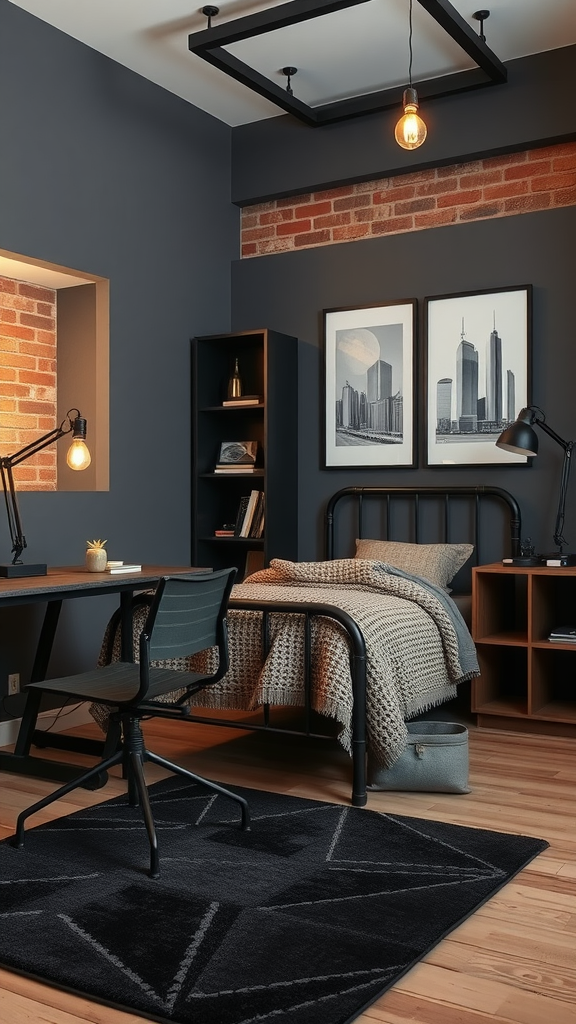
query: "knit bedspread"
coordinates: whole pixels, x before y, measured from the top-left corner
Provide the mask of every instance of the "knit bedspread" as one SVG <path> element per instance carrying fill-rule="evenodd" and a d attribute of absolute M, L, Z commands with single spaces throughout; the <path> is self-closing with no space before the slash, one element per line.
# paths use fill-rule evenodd
<path fill-rule="evenodd" d="M 377 561 L 357 559 L 344 559 L 321 562 L 297 563 L 273 559 L 270 568 L 256 573 L 232 590 L 232 598 L 262 602 L 289 601 L 337 605 L 352 616 L 364 636 L 367 651 L 366 686 L 368 746 L 374 765 L 391 766 L 403 751 L 407 737 L 405 721 L 455 696 L 458 684 L 479 674 L 473 642 L 455 604 L 434 586 Z M 208 708 L 252 710 L 261 705 L 300 706 L 304 704 L 303 666 L 304 648 L 304 619 L 296 613 L 274 613 L 270 618 L 270 651 L 264 662 L 262 651 L 261 612 L 228 609 L 230 669 L 221 681 L 192 697 L 191 704 Z M 334 620 L 322 615 L 313 617 L 311 625 L 312 701 L 314 710 L 338 722 L 340 743 L 350 753 L 353 700 L 349 645 L 344 627 Z M 167 662 L 163 665 L 211 672 L 210 653 L 184 661 Z M 134 622 L 135 646 L 147 613 L 143 610 Z M 107 710 L 101 707 L 92 709 L 93 716 L 103 725 Z M 119 650 L 119 640 L 116 636 L 115 657 Z"/>

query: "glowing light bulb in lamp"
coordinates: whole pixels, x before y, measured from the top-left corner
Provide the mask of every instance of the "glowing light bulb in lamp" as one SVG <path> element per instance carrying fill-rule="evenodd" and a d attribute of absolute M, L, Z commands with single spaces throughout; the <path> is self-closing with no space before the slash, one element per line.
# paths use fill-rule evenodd
<path fill-rule="evenodd" d="M 73 422 L 73 441 L 68 450 L 66 460 L 69 467 L 73 470 L 78 471 L 86 469 L 91 464 L 91 456 L 88 448 L 85 442 L 86 432 L 86 420 L 79 415 Z"/>

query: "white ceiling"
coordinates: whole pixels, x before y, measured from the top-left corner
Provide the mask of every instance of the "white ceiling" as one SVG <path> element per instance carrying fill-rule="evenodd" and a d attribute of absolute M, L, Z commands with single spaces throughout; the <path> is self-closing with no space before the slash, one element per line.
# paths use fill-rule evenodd
<path fill-rule="evenodd" d="M 211 114 L 232 127 L 283 113 L 280 109 L 188 50 L 188 34 L 206 29 L 207 18 L 186 0 L 9 0 L 11 2 Z M 408 58 L 408 0 L 370 0 L 357 6 L 230 46 L 230 51 L 278 85 L 287 84 L 280 68 L 291 65 L 299 69 L 292 81 L 294 95 L 310 105 L 407 84 Z M 576 43 L 576 0 L 491 0 L 490 15 L 484 25 L 487 44 L 501 61 Z M 413 82 L 475 66 L 415 0 L 413 6 Z M 250 0 L 224 0 L 213 23 L 214 27 L 280 4 Z M 480 26 L 472 14 L 481 7 L 477 0 L 451 0 L 454 7 L 477 32 Z"/>

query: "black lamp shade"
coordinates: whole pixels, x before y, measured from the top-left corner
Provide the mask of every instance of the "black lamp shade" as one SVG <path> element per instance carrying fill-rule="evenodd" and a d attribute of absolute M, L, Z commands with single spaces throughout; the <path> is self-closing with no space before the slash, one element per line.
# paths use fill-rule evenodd
<path fill-rule="evenodd" d="M 516 421 L 505 428 L 496 442 L 496 446 L 507 451 L 523 455 L 534 456 L 538 454 L 538 437 L 532 426 L 533 418 L 533 413 L 531 409 L 522 409 Z"/>

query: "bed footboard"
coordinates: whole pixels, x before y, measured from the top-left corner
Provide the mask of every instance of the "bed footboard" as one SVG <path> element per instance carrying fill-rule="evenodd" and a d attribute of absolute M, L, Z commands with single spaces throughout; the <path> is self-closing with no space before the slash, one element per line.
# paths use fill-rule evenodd
<path fill-rule="evenodd" d="M 303 671 L 305 702 L 302 712 L 303 722 L 301 729 L 286 729 L 272 724 L 268 705 L 264 705 L 262 723 L 239 723 L 235 721 L 190 714 L 186 720 L 258 731 L 275 732 L 324 739 L 332 738 L 324 734 L 312 731 L 311 654 L 311 620 L 315 615 L 335 619 L 346 631 L 350 652 L 350 665 L 353 699 L 352 722 L 352 786 L 351 801 L 354 806 L 363 806 L 367 803 L 366 779 L 366 649 L 364 637 L 356 622 L 346 611 L 330 604 L 303 602 L 258 601 L 230 598 L 229 609 L 258 612 L 262 614 L 262 646 L 265 659 L 270 647 L 270 616 L 276 613 L 286 613 L 302 615 L 304 619 L 304 660 Z"/>

